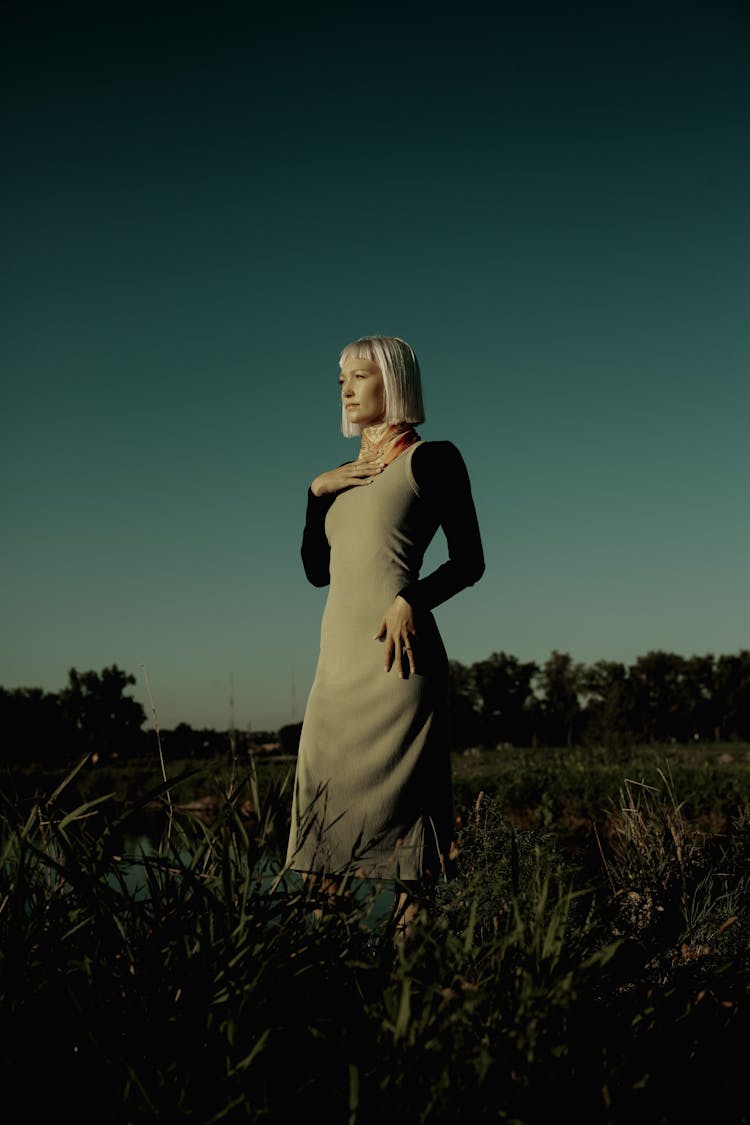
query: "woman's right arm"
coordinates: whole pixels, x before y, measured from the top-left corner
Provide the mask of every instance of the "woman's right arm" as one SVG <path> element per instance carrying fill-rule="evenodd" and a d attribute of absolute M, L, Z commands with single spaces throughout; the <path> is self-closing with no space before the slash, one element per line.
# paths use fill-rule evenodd
<path fill-rule="evenodd" d="M 330 581 L 329 563 L 330 559 L 330 546 L 325 531 L 325 515 L 337 496 L 333 493 L 316 496 L 310 488 L 308 491 L 306 517 L 302 540 L 301 555 L 305 574 L 309 582 L 316 587 L 322 587 L 328 585 Z"/>
<path fill-rule="evenodd" d="M 384 467 L 380 458 L 373 453 L 351 462 L 347 462 L 317 476 L 312 482 L 310 490 L 315 497 L 321 497 L 330 494 L 335 494 L 350 487 L 369 484 Z"/>

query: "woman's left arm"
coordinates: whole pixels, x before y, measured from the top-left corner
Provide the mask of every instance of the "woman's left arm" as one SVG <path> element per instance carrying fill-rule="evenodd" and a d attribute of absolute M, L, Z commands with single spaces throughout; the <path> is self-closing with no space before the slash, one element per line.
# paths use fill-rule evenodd
<path fill-rule="evenodd" d="M 429 442 L 415 450 L 412 460 L 412 470 L 422 498 L 432 506 L 445 535 L 449 558 L 431 574 L 410 583 L 401 590 L 386 612 L 375 638 L 385 641 L 385 670 L 389 671 L 395 662 L 400 678 L 403 674 L 404 656 L 412 674 L 417 670 L 411 640 L 416 634 L 415 616 L 421 611 L 428 611 L 480 580 L 485 570 L 483 547 L 467 468 L 459 451 L 451 442 Z"/>
<path fill-rule="evenodd" d="M 412 470 L 423 499 L 432 506 L 446 537 L 449 559 L 428 575 L 410 583 L 399 594 L 417 611 L 433 609 L 457 593 L 479 581 L 485 570 L 483 547 L 468 471 L 459 450 L 450 442 L 426 442 L 413 453 Z"/>

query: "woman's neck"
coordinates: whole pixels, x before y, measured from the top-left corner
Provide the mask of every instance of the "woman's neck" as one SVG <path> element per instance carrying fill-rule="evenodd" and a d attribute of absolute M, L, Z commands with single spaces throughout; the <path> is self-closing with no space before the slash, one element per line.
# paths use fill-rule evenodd
<path fill-rule="evenodd" d="M 361 436 L 361 443 L 359 458 L 375 454 L 387 465 L 413 443 L 421 439 L 411 423 L 406 422 L 392 423 L 385 422 L 364 427 Z"/>
<path fill-rule="evenodd" d="M 384 421 L 363 428 L 361 436 L 363 445 L 367 445 L 376 448 L 382 445 L 391 428 L 391 423 Z"/>

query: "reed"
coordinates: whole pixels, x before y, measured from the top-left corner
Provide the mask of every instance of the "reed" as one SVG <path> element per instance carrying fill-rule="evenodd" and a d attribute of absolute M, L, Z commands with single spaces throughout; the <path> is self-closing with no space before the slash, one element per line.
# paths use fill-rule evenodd
<path fill-rule="evenodd" d="M 0 862 L 0 1004 L 4 1045 L 0 1073 L 6 1098 L 31 1114 L 51 1112 L 122 1125 L 158 1120 L 199 1122 L 286 1122 L 305 1112 L 335 1123 L 503 1121 L 536 1125 L 574 1105 L 576 1120 L 594 1123 L 697 1121 L 710 1112 L 733 1125 L 747 1122 L 743 1072 L 750 1025 L 749 806 L 740 805 L 715 834 L 691 819 L 669 768 L 647 781 L 625 767 L 601 828 L 588 824 L 596 847 L 583 860 L 580 848 L 569 849 L 555 819 L 560 807 L 551 784 L 548 813 L 529 826 L 513 822 L 498 785 L 460 791 L 454 873 L 420 914 L 410 939 L 400 942 L 390 913 L 373 925 L 367 888 L 316 921 L 309 889 L 282 867 L 290 794 L 289 770 L 265 771 L 231 751 L 226 763 L 196 780 L 195 769 L 176 772 L 124 803 L 112 788 L 80 801 L 91 766 L 85 759 L 51 791 L 3 802 Z M 139 815 L 160 808 L 163 828 L 150 850 L 126 851 Z M 210 783 L 218 811 L 209 819 L 188 811 L 184 796 Z"/>

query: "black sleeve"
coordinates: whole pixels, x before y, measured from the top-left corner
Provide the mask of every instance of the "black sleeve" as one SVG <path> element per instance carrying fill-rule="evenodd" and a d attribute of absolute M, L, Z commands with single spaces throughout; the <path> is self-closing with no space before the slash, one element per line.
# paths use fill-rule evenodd
<path fill-rule="evenodd" d="M 413 452 L 412 470 L 422 498 L 431 505 L 446 537 L 448 559 L 430 574 L 407 585 L 399 593 L 417 610 L 430 610 L 479 580 L 486 570 L 482 542 L 467 467 L 457 447 L 450 442 L 426 442 Z"/>
<path fill-rule="evenodd" d="M 325 531 L 325 515 L 338 494 L 332 493 L 317 497 L 308 488 L 306 518 L 302 541 L 301 554 L 305 574 L 310 583 L 317 587 L 324 587 L 330 583 L 330 548 Z"/>

